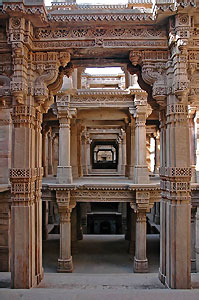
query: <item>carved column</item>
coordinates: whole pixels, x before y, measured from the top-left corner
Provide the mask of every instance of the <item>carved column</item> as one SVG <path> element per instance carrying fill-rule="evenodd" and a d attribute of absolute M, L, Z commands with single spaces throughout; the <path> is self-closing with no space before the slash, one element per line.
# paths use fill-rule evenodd
<path fill-rule="evenodd" d="M 71 156 L 70 152 L 71 134 L 70 125 L 72 116 L 75 116 L 76 110 L 71 110 L 69 107 L 70 103 L 68 95 L 65 100 L 64 105 L 63 104 L 62 97 L 61 99 L 57 98 L 57 107 L 59 122 L 59 165 L 57 169 L 57 179 L 58 183 L 72 183 L 73 179 L 72 177 Z"/>
<path fill-rule="evenodd" d="M 36 256 L 35 249 L 35 203 L 36 195 L 35 190 L 36 180 L 35 157 L 35 109 L 33 106 L 23 105 L 13 107 L 12 117 L 14 126 L 13 145 L 12 168 L 10 171 L 11 191 L 12 195 L 11 220 L 11 251 L 12 255 L 11 262 L 11 284 L 13 288 L 30 288 L 36 285 L 37 279 L 35 275 L 36 274 L 36 265 L 35 260 Z"/>
<path fill-rule="evenodd" d="M 149 180 L 148 171 L 146 160 L 146 125 L 147 109 L 147 105 L 146 94 L 144 91 L 143 93 L 136 97 L 134 101 L 136 106 L 136 111 L 134 115 L 136 119 L 135 138 L 135 167 L 134 169 L 135 183 L 148 183 Z"/>
<path fill-rule="evenodd" d="M 78 158 L 77 156 L 78 164 L 78 173 L 79 177 L 82 177 L 83 176 L 82 163 L 82 140 L 81 136 L 82 132 L 82 128 L 81 124 L 78 124 L 77 127 L 77 152 Z"/>
<path fill-rule="evenodd" d="M 125 176 L 128 177 L 129 177 L 129 171 L 130 161 L 131 147 L 130 140 L 131 142 L 131 137 L 130 124 L 126 124 L 126 163 Z"/>
<path fill-rule="evenodd" d="M 42 181 L 43 172 L 42 163 L 42 136 L 41 131 L 42 117 L 42 113 L 38 110 L 36 110 L 35 127 L 35 156 L 36 178 L 36 182 L 35 186 L 36 190 L 35 200 L 35 264 L 36 264 L 35 268 L 35 272 L 37 279 L 37 284 L 40 284 L 39 283 L 43 277 L 42 258 L 42 201 L 41 197 Z"/>
<path fill-rule="evenodd" d="M 166 165 L 165 167 L 161 167 L 161 179 L 162 196 L 165 202 L 164 210 L 160 215 L 164 214 L 165 220 L 166 225 L 165 232 L 165 244 L 163 246 L 161 255 L 163 260 L 166 259 L 166 275 L 165 282 L 168 287 L 175 288 L 190 288 L 191 281 L 190 266 L 191 259 L 190 254 L 190 221 L 191 217 L 190 194 L 190 183 L 191 175 L 190 160 L 189 137 L 188 110 L 185 84 L 186 86 L 186 78 L 181 78 L 177 74 L 173 83 L 173 76 L 170 84 L 172 84 L 175 94 L 169 94 L 167 98 L 167 113 L 166 144 L 167 148 Z M 179 73 L 178 64 L 181 61 L 183 66 L 186 61 L 186 55 L 180 55 L 176 54 L 175 60 L 177 65 L 177 67 Z M 171 76 L 173 69 L 168 69 L 169 76 Z M 186 74 L 183 69 L 180 74 Z M 160 278 L 165 276 L 161 274 Z"/>
<path fill-rule="evenodd" d="M 162 196 L 160 206 L 160 261 L 159 278 L 162 283 L 165 284 L 166 272 L 166 205 L 167 201 L 166 196 L 166 184 L 162 176 L 161 184 Z M 161 110 L 159 115 L 160 121 L 160 130 L 161 128 L 160 135 L 160 166 L 161 170 L 165 168 L 166 164 L 167 151 L 166 142 L 166 114 L 165 110 Z"/>
<path fill-rule="evenodd" d="M 77 150 L 78 152 L 77 130 L 77 126 L 75 120 L 74 120 L 71 125 L 71 150 L 70 152 L 71 158 L 72 174 L 74 179 L 77 178 L 78 178 L 78 155 Z"/>
<path fill-rule="evenodd" d="M 72 208 L 75 206 L 71 206 L 70 199 L 70 192 L 66 191 L 57 191 L 56 194 L 56 199 L 58 207 L 58 210 L 60 218 L 60 255 L 58 261 L 58 267 L 57 271 L 61 273 L 68 273 L 73 271 L 73 266 L 71 252 L 71 214 Z"/>
<path fill-rule="evenodd" d="M 90 150 L 91 146 L 91 142 L 92 142 L 90 138 L 87 138 L 87 164 L 88 174 L 91 173 L 91 150 L 90 152 L 91 148 Z"/>
<path fill-rule="evenodd" d="M 135 248 L 134 267 L 134 271 L 135 273 L 139 273 L 148 272 L 148 260 L 146 256 L 146 212 L 149 211 L 149 205 L 150 193 L 148 192 L 142 191 L 144 192 L 136 192 L 136 206 L 135 204 L 131 204 L 131 208 L 135 209 L 136 215 L 136 239 Z"/>
<path fill-rule="evenodd" d="M 131 115 L 130 132 L 130 146 L 129 148 L 130 152 L 130 156 L 129 173 L 129 178 L 130 180 L 134 180 L 134 176 L 135 162 L 135 120 Z"/>
<path fill-rule="evenodd" d="M 120 175 L 122 171 L 122 140 L 120 136 L 117 140 L 118 144 L 118 166 L 117 170 Z"/>
<path fill-rule="evenodd" d="M 123 176 L 125 176 L 126 162 L 126 134 L 123 130 L 122 135 L 122 166 L 121 171 Z"/>
<path fill-rule="evenodd" d="M 82 143 L 82 165 L 83 175 L 88 175 L 88 171 L 87 156 L 87 138 L 85 130 L 82 134 L 82 139 L 81 137 Z"/>
<path fill-rule="evenodd" d="M 43 126 L 42 135 L 42 163 L 44 171 L 44 177 L 47 177 L 48 175 L 47 159 L 47 144 L 48 142 L 47 137 L 47 133 L 45 128 Z"/>
<path fill-rule="evenodd" d="M 53 173 L 53 159 L 52 155 L 53 157 L 52 148 L 53 140 L 52 133 L 52 129 L 50 128 L 48 132 L 48 175 L 52 175 Z"/>

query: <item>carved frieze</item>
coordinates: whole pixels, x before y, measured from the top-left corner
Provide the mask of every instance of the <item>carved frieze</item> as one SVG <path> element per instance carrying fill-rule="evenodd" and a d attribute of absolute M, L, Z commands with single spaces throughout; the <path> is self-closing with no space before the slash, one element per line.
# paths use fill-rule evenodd
<path fill-rule="evenodd" d="M 75 199 L 76 201 L 85 202 L 129 202 L 133 200 L 134 195 L 133 193 L 129 191 L 113 190 L 102 190 L 104 189 L 96 190 L 94 189 L 90 190 L 84 189 L 86 190 L 81 190 L 71 191 L 71 199 Z"/>

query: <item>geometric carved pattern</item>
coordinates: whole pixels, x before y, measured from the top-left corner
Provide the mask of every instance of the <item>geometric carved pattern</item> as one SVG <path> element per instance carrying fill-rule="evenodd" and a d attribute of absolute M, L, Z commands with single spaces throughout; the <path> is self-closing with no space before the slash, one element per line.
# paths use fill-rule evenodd
<path fill-rule="evenodd" d="M 10 169 L 10 176 L 11 180 L 13 178 L 17 179 L 26 178 L 28 179 L 36 176 L 36 174 L 35 169 L 31 168 L 29 169 L 25 169 L 14 168 Z"/>
<path fill-rule="evenodd" d="M 191 168 L 183 167 L 185 168 L 173 167 L 160 167 L 160 176 L 169 177 L 191 177 L 192 173 L 192 169 Z"/>
<path fill-rule="evenodd" d="M 34 168 L 24 169 L 17 168 L 13 168 L 9 170 L 9 174 L 11 179 L 20 179 L 24 178 L 29 179 L 36 176 L 36 173 Z"/>

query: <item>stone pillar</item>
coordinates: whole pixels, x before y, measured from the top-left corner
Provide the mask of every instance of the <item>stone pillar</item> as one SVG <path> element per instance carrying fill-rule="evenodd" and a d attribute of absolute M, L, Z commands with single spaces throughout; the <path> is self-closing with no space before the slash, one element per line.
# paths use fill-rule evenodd
<path fill-rule="evenodd" d="M 199 272 L 199 207 L 197 207 L 197 211 L 195 216 L 196 220 L 195 219 L 196 227 L 195 232 L 196 234 L 195 243 L 195 247 L 196 263 L 196 272 Z"/>
<path fill-rule="evenodd" d="M 131 115 L 130 132 L 130 156 L 129 173 L 129 178 L 130 180 L 134 180 L 134 176 L 135 162 L 135 120 Z"/>
<path fill-rule="evenodd" d="M 35 218 L 35 201 L 36 195 L 35 190 L 36 180 L 35 157 L 35 108 L 32 106 L 21 105 L 13 107 L 12 117 L 14 126 L 14 133 L 12 143 L 13 154 L 12 157 L 12 168 L 10 171 L 11 191 L 12 195 L 11 220 L 11 251 L 12 255 L 11 260 L 11 284 L 12 288 L 30 288 L 36 285 L 37 281 L 36 265 L 35 260 L 36 256 L 35 249 L 35 229 L 36 225 Z"/>
<path fill-rule="evenodd" d="M 60 183 L 72 183 L 73 179 L 72 178 L 72 169 L 70 159 L 70 119 L 68 115 L 59 115 L 59 161 L 59 165 L 57 169 L 57 182 Z"/>
<path fill-rule="evenodd" d="M 48 156 L 47 152 L 48 154 L 47 148 L 48 142 L 46 129 L 43 126 L 42 135 L 42 162 L 44 173 L 44 177 L 47 177 L 48 175 L 47 157 Z"/>
<path fill-rule="evenodd" d="M 126 124 L 126 161 L 125 176 L 128 177 L 129 177 L 129 169 L 130 163 L 131 147 L 131 142 L 130 144 L 131 138 L 131 129 L 130 124 Z"/>
<path fill-rule="evenodd" d="M 117 139 L 118 145 L 118 166 L 117 170 L 120 175 L 122 171 L 122 139 L 120 137 Z"/>
<path fill-rule="evenodd" d="M 122 141 L 122 165 L 121 172 L 123 176 L 125 176 L 126 164 L 126 134 L 123 130 Z"/>
<path fill-rule="evenodd" d="M 154 135 L 155 141 L 155 159 L 154 174 L 159 174 L 160 162 L 160 135 L 158 130 Z"/>
<path fill-rule="evenodd" d="M 69 273 L 73 271 L 73 266 L 71 252 L 71 215 L 72 207 L 70 204 L 70 192 L 66 191 L 57 191 L 56 194 L 56 199 L 58 206 L 58 210 L 60 218 L 60 253 L 58 261 L 58 267 L 57 272 L 64 273 Z"/>
<path fill-rule="evenodd" d="M 91 153 L 90 149 L 91 147 L 91 142 L 92 142 L 90 138 L 87 138 L 87 164 L 88 174 L 91 173 Z"/>
<path fill-rule="evenodd" d="M 77 157 L 78 169 L 78 173 L 79 177 L 82 177 L 83 176 L 82 163 L 82 137 L 81 139 L 82 128 L 81 124 L 77 124 Z"/>
<path fill-rule="evenodd" d="M 42 164 L 42 136 L 41 132 L 42 116 L 41 112 L 38 110 L 36 110 L 35 121 L 35 160 L 36 174 L 35 195 L 35 272 L 37 281 L 37 285 L 41 281 L 43 277 L 42 256 L 42 200 L 41 196 L 42 182 L 43 171 Z"/>
<path fill-rule="evenodd" d="M 83 238 L 82 222 L 81 220 L 82 216 L 81 208 L 80 203 L 77 203 L 77 238 L 78 240 L 82 240 Z"/>
<path fill-rule="evenodd" d="M 166 201 L 166 193 L 162 194 L 162 197 L 160 205 L 160 261 L 159 278 L 162 283 L 165 284 L 166 272 Z M 160 135 L 160 168 L 165 168 L 166 164 L 166 156 L 167 152 L 166 145 L 166 114 L 165 110 L 161 110 L 159 115 L 160 121 L 160 130 L 161 128 Z M 163 187 L 162 185 L 162 189 L 165 188 L 165 183 Z"/>
<path fill-rule="evenodd" d="M 148 192 L 142 191 L 144 192 L 136 192 L 136 204 L 132 203 L 131 202 L 131 207 L 136 213 L 136 238 L 135 247 L 134 268 L 134 272 L 137 273 L 141 273 L 148 272 L 148 260 L 146 256 L 146 212 L 149 211 L 149 205 L 150 193 Z"/>
<path fill-rule="evenodd" d="M 78 172 L 78 155 L 77 150 L 78 152 L 77 142 L 78 144 L 77 135 L 77 126 L 75 121 L 73 121 L 71 125 L 71 152 L 70 150 L 71 159 L 72 173 L 73 179 L 77 178 L 79 177 Z"/>
<path fill-rule="evenodd" d="M 137 212 L 136 221 L 136 244 L 135 248 L 134 267 L 134 272 L 137 273 L 143 273 L 148 272 L 148 260 L 146 256 L 146 212 Z"/>
<path fill-rule="evenodd" d="M 134 171 L 135 179 L 135 183 L 147 183 L 149 182 L 149 178 L 147 165 L 146 160 L 146 129 L 147 107 L 147 102 L 146 97 L 147 97 L 145 92 L 144 91 L 140 100 L 139 97 L 141 96 L 135 96 L 138 97 L 134 100 L 136 107 L 136 111 L 134 115 L 136 119 L 135 138 L 135 167 Z"/>
<path fill-rule="evenodd" d="M 82 135 L 82 165 L 83 175 L 88 175 L 88 170 L 87 155 L 87 137 L 85 132 L 83 132 Z"/>
<path fill-rule="evenodd" d="M 162 238 L 164 242 L 161 247 L 161 259 L 166 269 L 166 276 L 162 273 L 160 274 L 160 278 L 165 278 L 165 283 L 168 287 L 181 289 L 190 288 L 191 284 L 191 253 L 190 244 L 191 246 L 190 233 L 191 207 L 190 188 L 191 171 L 190 162 L 189 134 L 188 113 L 186 98 L 179 103 L 174 95 L 170 95 L 167 100 L 167 111 L 166 144 L 167 149 L 166 166 L 161 168 L 161 179 L 162 199 L 161 217 L 162 221 L 161 230 Z"/>
<path fill-rule="evenodd" d="M 48 175 L 52 175 L 53 173 L 53 155 L 52 151 L 53 151 L 52 147 L 53 141 L 52 133 L 52 129 L 50 127 L 50 130 L 48 132 Z"/>

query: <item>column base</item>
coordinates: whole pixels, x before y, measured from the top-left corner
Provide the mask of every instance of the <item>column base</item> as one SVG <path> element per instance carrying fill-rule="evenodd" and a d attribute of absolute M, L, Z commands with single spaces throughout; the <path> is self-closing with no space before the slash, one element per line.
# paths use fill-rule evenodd
<path fill-rule="evenodd" d="M 135 258 L 137 257 L 134 257 L 134 273 L 147 273 L 148 271 L 148 259 L 143 260 L 139 260 Z"/>
<path fill-rule="evenodd" d="M 161 271 L 159 267 L 158 279 L 159 277 L 160 282 L 164 285 L 165 285 L 166 277 Z"/>
<path fill-rule="evenodd" d="M 58 265 L 57 272 L 60 273 L 71 273 L 73 271 L 73 267 L 72 256 L 68 259 L 58 259 Z"/>
<path fill-rule="evenodd" d="M 134 169 L 134 173 L 135 183 L 139 184 L 140 183 L 149 183 L 148 167 L 146 166 L 135 166 Z"/>
<path fill-rule="evenodd" d="M 72 167 L 70 166 L 58 166 L 57 169 L 57 183 L 63 184 L 66 183 L 66 184 L 68 183 L 72 183 L 73 180 L 72 175 Z"/>

